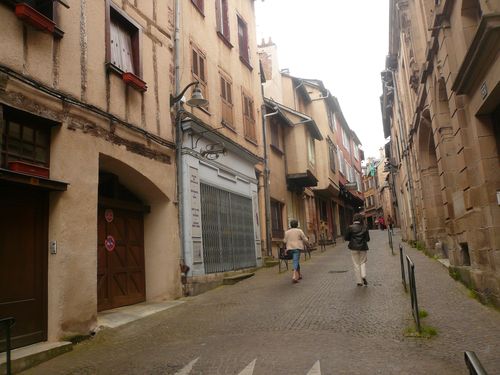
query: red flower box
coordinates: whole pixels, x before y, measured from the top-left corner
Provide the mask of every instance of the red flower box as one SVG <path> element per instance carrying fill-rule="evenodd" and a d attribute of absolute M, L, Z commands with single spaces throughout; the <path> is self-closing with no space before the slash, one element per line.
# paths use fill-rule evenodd
<path fill-rule="evenodd" d="M 51 20 L 36 10 L 25 3 L 18 3 L 15 8 L 15 13 L 18 18 L 38 29 L 45 32 L 49 33 L 53 33 L 55 29 L 55 23 Z"/>
<path fill-rule="evenodd" d="M 8 166 L 11 171 L 22 173 L 43 178 L 49 178 L 49 170 L 48 168 L 32 164 L 21 161 L 12 161 L 8 162 Z"/>
<path fill-rule="evenodd" d="M 131 86 L 138 90 L 143 92 L 147 91 L 147 87 L 146 83 L 134 74 L 130 72 L 124 72 L 126 73 L 122 73 L 122 78 L 123 80 L 126 84 Z"/>

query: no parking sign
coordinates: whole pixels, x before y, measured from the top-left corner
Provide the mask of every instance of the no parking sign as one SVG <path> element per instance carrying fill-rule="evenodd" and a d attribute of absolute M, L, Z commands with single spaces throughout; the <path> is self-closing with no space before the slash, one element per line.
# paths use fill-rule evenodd
<path fill-rule="evenodd" d="M 106 250 L 110 252 L 114 250 L 116 245 L 116 242 L 113 236 L 109 235 L 108 235 L 105 240 L 104 243 Z"/>

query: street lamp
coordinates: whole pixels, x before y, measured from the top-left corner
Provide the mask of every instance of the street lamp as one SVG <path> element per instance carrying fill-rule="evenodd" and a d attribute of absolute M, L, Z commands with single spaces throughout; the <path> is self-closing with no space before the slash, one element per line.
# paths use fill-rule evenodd
<path fill-rule="evenodd" d="M 180 265 L 181 269 L 181 280 L 183 284 L 187 282 L 187 272 L 189 271 L 189 267 L 185 264 L 185 244 L 184 240 L 185 233 L 184 212 L 183 191 L 184 193 L 183 174 L 182 149 L 183 140 L 181 123 L 182 121 L 182 114 L 186 112 L 182 107 L 182 101 L 181 105 L 177 106 L 175 110 L 176 159 L 177 173 L 177 198 L 179 221 L 179 232 L 181 255 Z M 199 107 L 208 105 L 208 100 L 203 97 L 199 85 L 199 81 L 190 82 L 177 96 L 170 95 L 170 108 L 173 108 L 183 97 L 189 87 L 196 85 L 189 100 L 187 100 L 186 104 L 193 107 Z"/>
<path fill-rule="evenodd" d="M 171 93 L 170 98 L 170 107 L 172 107 L 183 98 L 184 95 L 188 88 L 194 85 L 196 85 L 189 100 L 187 100 L 186 104 L 193 107 L 203 107 L 208 105 L 208 100 L 203 97 L 201 90 L 199 87 L 199 81 L 195 81 L 190 83 L 182 90 L 180 94 L 174 97 Z"/>

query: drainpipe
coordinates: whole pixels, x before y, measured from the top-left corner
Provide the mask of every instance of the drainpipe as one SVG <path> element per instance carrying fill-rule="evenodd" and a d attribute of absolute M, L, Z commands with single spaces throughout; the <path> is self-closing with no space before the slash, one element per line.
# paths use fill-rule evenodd
<path fill-rule="evenodd" d="M 180 102 L 175 104 L 175 132 L 176 154 L 177 180 L 177 194 L 178 214 L 179 226 L 180 248 L 180 262 L 181 270 L 185 263 L 185 250 L 184 235 L 185 235 L 183 191 L 184 191 L 183 175 L 182 146 L 183 139 L 181 125 L 181 115 L 184 111 L 181 106 L 183 105 Z M 175 88 L 175 96 L 179 95 L 180 87 L 180 17 L 181 13 L 180 8 L 180 0 L 175 0 L 175 21 L 174 44 Z"/>

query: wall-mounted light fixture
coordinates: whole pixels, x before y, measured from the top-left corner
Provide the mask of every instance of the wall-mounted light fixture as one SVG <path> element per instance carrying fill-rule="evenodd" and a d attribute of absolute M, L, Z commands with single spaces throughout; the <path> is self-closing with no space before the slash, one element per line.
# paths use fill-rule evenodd
<path fill-rule="evenodd" d="M 170 107 L 172 107 L 183 98 L 184 95 L 188 88 L 194 85 L 196 86 L 193 90 L 191 98 L 186 101 L 186 104 L 193 107 L 203 107 L 208 105 L 208 100 L 203 97 L 201 90 L 199 87 L 199 81 L 195 81 L 190 83 L 182 90 L 180 94 L 176 96 L 170 95 Z"/>

